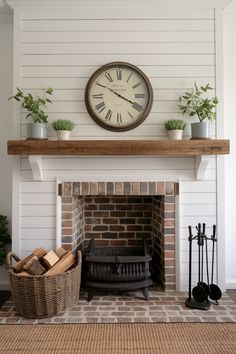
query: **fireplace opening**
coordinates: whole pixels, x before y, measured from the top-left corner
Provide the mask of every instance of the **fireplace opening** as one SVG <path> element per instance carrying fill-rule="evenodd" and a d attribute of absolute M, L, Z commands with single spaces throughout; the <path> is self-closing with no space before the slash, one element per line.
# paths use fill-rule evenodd
<path fill-rule="evenodd" d="M 62 226 L 61 230 L 62 238 L 61 242 L 63 247 L 69 250 L 80 247 L 84 255 L 88 252 L 88 246 L 91 241 L 97 247 L 107 249 L 120 248 L 141 249 L 145 240 L 150 255 L 152 259 L 148 261 L 150 265 L 151 278 L 154 284 L 164 290 L 175 291 L 175 199 L 178 188 L 177 184 L 173 182 L 143 182 L 139 183 L 135 182 L 119 182 L 119 190 L 115 182 L 102 183 L 102 192 L 99 183 L 67 182 L 62 183 L 62 211 L 61 218 Z M 131 187 L 127 190 L 127 184 Z"/>

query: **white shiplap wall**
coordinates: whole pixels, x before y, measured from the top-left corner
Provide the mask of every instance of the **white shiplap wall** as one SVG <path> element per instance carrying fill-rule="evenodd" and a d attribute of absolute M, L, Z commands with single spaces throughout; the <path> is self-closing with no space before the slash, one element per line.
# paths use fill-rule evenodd
<path fill-rule="evenodd" d="M 178 95 L 193 85 L 194 80 L 202 84 L 209 82 L 215 89 L 215 22 L 214 9 L 168 8 L 150 8 L 143 3 L 143 7 L 135 8 L 122 7 L 92 8 L 51 8 L 46 9 L 38 8 L 26 9 L 15 14 L 15 20 L 21 28 L 15 43 L 19 61 L 15 70 L 21 77 L 15 77 L 15 82 L 27 91 L 36 91 L 43 87 L 52 86 L 55 90 L 53 95 L 54 103 L 48 109 L 50 122 L 58 118 L 68 118 L 76 122 L 73 139 L 163 139 L 167 135 L 162 123 L 167 119 L 181 117 L 178 107 Z M 43 158 L 44 182 L 33 182 L 28 159 L 23 157 L 20 161 L 20 210 L 19 251 L 22 256 L 41 244 L 49 249 L 55 247 L 56 227 L 56 212 L 55 177 L 65 180 L 173 180 L 180 181 L 180 215 L 179 252 L 180 290 L 187 287 L 187 265 L 188 257 L 187 226 L 205 222 L 209 226 L 216 222 L 216 160 L 212 157 L 207 173 L 207 181 L 195 181 L 195 158 L 142 158 L 102 157 L 96 158 L 48 157 Z M 112 61 L 127 61 L 140 67 L 149 77 L 154 90 L 154 104 L 151 113 L 142 125 L 133 130 L 122 133 L 114 133 L 103 129 L 96 125 L 86 112 L 84 101 L 84 91 L 88 78 L 98 67 Z M 21 138 L 25 137 L 26 127 L 25 114 L 19 111 Z M 49 137 L 54 138 L 54 132 L 49 127 Z M 185 135 L 189 137 L 189 126 Z"/>

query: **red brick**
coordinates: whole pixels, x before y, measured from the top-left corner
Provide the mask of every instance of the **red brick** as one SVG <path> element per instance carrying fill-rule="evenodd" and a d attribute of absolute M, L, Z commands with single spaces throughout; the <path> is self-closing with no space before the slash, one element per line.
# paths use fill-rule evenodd
<path fill-rule="evenodd" d="M 108 226 L 102 225 L 95 225 L 97 226 L 93 226 L 92 229 L 94 231 L 108 231 Z"/>
<path fill-rule="evenodd" d="M 165 207 L 165 211 L 175 211 L 175 207 L 174 203 L 167 204 L 166 202 Z"/>
<path fill-rule="evenodd" d="M 103 247 L 101 246 L 109 246 L 110 243 L 109 240 L 100 239 L 102 240 L 97 240 L 95 241 L 95 245 Z"/>
<path fill-rule="evenodd" d="M 165 251 L 164 258 L 167 259 L 174 259 L 175 255 L 175 252 L 173 251 Z"/>
<path fill-rule="evenodd" d="M 110 214 L 111 217 L 126 217 L 126 211 L 111 211 Z"/>
<path fill-rule="evenodd" d="M 121 246 L 127 246 L 127 240 L 122 240 L 118 239 L 120 240 L 111 240 L 110 243 L 111 246 L 118 246 L 116 247 Z"/>
<path fill-rule="evenodd" d="M 97 212 L 93 212 L 93 216 L 96 217 L 101 217 L 99 218 L 105 217 L 109 217 L 109 212 L 107 211 L 95 211 Z"/>
<path fill-rule="evenodd" d="M 135 238 L 135 233 L 133 232 L 119 232 L 119 238 Z"/>
<path fill-rule="evenodd" d="M 109 239 L 114 239 L 118 238 L 118 233 L 112 232 L 103 232 L 102 234 L 102 238 Z"/>
<path fill-rule="evenodd" d="M 110 231 L 125 231 L 125 230 L 124 226 L 120 225 L 110 225 L 109 228 Z"/>
<path fill-rule="evenodd" d="M 175 243 L 175 236 L 165 236 L 164 238 L 164 242 L 167 243 Z"/>
<path fill-rule="evenodd" d="M 118 219 L 112 218 L 104 218 L 103 221 L 104 224 L 118 224 Z"/>
<path fill-rule="evenodd" d="M 165 228 L 167 225 L 168 227 L 173 226 L 174 228 L 175 224 L 175 220 L 171 219 L 171 220 L 166 219 L 164 220 L 164 224 Z"/>
<path fill-rule="evenodd" d="M 62 227 L 72 227 L 73 222 L 71 221 L 73 220 L 62 220 L 62 225 L 61 223 Z"/>
<path fill-rule="evenodd" d="M 98 204 L 105 203 L 110 203 L 110 198 L 108 197 L 95 197 L 94 200 L 94 202 Z"/>
<path fill-rule="evenodd" d="M 142 228 L 144 228 L 140 225 L 128 225 L 127 227 L 127 231 L 142 231 Z"/>
<path fill-rule="evenodd" d="M 62 243 L 62 247 L 66 250 L 68 251 L 72 250 L 72 245 L 70 244 L 66 244 Z"/>

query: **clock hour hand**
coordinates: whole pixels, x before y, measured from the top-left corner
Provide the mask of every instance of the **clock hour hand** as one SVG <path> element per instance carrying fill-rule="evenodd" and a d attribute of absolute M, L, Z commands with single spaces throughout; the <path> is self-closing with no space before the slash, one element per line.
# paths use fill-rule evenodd
<path fill-rule="evenodd" d="M 133 104 L 135 103 L 130 100 L 121 95 L 115 91 L 110 88 L 108 88 L 108 89 L 118 96 L 127 101 Z"/>

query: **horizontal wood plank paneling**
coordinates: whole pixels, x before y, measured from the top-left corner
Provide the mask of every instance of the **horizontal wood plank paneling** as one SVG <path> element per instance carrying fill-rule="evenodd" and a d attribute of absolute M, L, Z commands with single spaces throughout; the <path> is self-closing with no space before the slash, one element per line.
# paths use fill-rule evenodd
<path fill-rule="evenodd" d="M 63 89 L 85 89 L 88 79 L 89 78 L 29 78 L 24 78 L 22 84 L 22 89 L 41 89 L 43 86 L 47 88 L 50 84 L 54 89 L 59 89 L 63 86 Z M 154 89 L 167 90 L 183 90 L 190 89 L 194 83 L 194 78 L 160 78 L 150 78 L 150 81 Z M 207 83 L 205 78 L 198 78 L 197 82 L 200 85 Z M 209 77 L 207 81 L 214 87 L 214 79 Z M 178 94 L 178 92 L 175 93 Z"/>
<path fill-rule="evenodd" d="M 69 78 L 82 77 L 89 78 L 98 67 L 99 66 L 82 66 L 78 65 L 65 67 L 66 66 L 54 66 L 56 67 L 48 66 L 22 66 L 22 78 L 40 78 L 44 77 L 49 78 Z M 206 78 L 214 78 L 214 66 L 164 66 L 166 65 L 160 66 L 157 65 L 153 66 L 139 66 L 140 69 L 145 72 L 148 77 L 165 78 Z M 67 94 L 73 94 L 73 92 L 67 92 L 66 90 L 60 89 L 60 91 L 54 91 L 53 96 L 54 99 L 57 99 L 57 95 L 63 94 L 63 98 Z M 77 89 L 73 91 L 77 94 L 80 90 L 83 98 L 84 98 L 84 90 Z M 165 92 L 165 97 L 164 95 L 163 100 L 168 93 L 169 92 Z"/>
<path fill-rule="evenodd" d="M 138 66 L 145 65 L 182 65 L 215 65 L 215 59 L 213 54 L 155 54 L 151 55 L 144 52 L 137 55 L 133 54 L 119 54 L 79 55 L 70 55 L 65 53 L 64 55 L 26 55 L 22 56 L 22 65 L 38 65 L 55 66 L 61 65 L 65 66 L 78 65 L 99 65 L 99 66 L 115 61 L 123 61 L 131 63 Z"/>
<path fill-rule="evenodd" d="M 181 115 L 178 105 L 178 97 L 186 90 L 191 88 L 195 80 L 200 84 L 210 83 L 215 90 L 215 36 L 214 9 L 201 9 L 161 8 L 155 11 L 144 4 L 131 9 L 127 2 L 125 8 L 117 2 L 115 7 L 110 6 L 105 10 L 99 6 L 92 12 L 88 4 L 77 11 L 70 9 L 30 9 L 22 11 L 22 21 L 21 44 L 18 51 L 21 56 L 21 73 L 20 86 L 27 91 L 35 92 L 43 87 L 54 87 L 53 104 L 48 106 L 46 110 L 49 114 L 49 122 L 59 118 L 72 119 L 77 124 L 72 134 L 72 139 L 122 139 L 162 139 L 168 137 L 163 123 L 168 119 L 175 118 L 184 119 L 188 124 L 184 137 L 190 137 L 190 119 Z M 137 181 L 144 180 L 180 180 L 180 246 L 181 284 L 182 288 L 187 286 L 188 234 L 187 225 L 195 226 L 199 222 L 207 222 L 207 232 L 216 219 L 216 162 L 213 156 L 208 167 L 206 181 L 195 181 L 195 160 L 191 157 L 186 158 L 116 157 L 83 158 L 58 156 L 44 156 L 43 160 L 45 181 L 41 182 L 32 181 L 32 174 L 27 157 L 21 158 L 21 254 L 24 255 L 34 248 L 42 245 L 48 249 L 55 248 L 56 226 L 55 208 L 56 204 L 56 177 L 66 180 L 120 181 L 129 180 Z M 114 61 L 126 61 L 140 67 L 150 79 L 154 92 L 154 103 L 151 113 L 142 125 L 135 129 L 121 134 L 107 131 L 97 126 L 87 113 L 84 104 L 84 90 L 90 76 L 99 66 Z M 21 113 L 21 136 L 26 137 L 25 113 Z M 50 123 L 48 129 L 49 137 L 56 138 Z M 195 249 L 194 254 L 194 273 L 196 273 L 197 254 Z"/>
<path fill-rule="evenodd" d="M 53 105 L 48 105 L 48 109 L 44 111 L 48 113 L 52 112 L 69 113 L 77 113 L 75 112 L 83 113 L 87 113 L 86 107 L 84 101 L 64 101 L 64 102 L 57 101 L 52 104 Z M 152 108 L 152 112 L 157 113 L 177 112 L 181 112 L 178 106 L 179 102 L 177 101 L 154 101 L 153 104 Z"/>
<path fill-rule="evenodd" d="M 196 79 L 207 78 L 214 78 L 214 66 L 206 66 L 202 65 L 196 66 L 166 66 L 164 65 L 160 66 L 157 65 L 153 66 L 139 66 L 139 68 L 147 74 L 149 78 L 192 78 Z M 78 77 L 83 78 L 89 78 L 98 67 L 99 66 L 82 66 L 78 65 L 65 67 L 66 66 L 54 66 L 56 67 L 48 66 L 22 66 L 22 78 L 40 78 L 44 77 L 49 78 L 74 78 Z M 55 90 L 53 95 L 54 99 L 62 90 L 63 96 L 71 93 L 67 90 L 63 90 L 61 87 L 60 90 Z M 84 91 L 80 89 L 77 89 L 73 92 L 83 91 L 84 95 Z M 168 92 L 164 92 L 168 96 Z M 162 98 L 165 99 L 165 96 Z M 158 89 L 154 89 L 154 91 Z"/>
<path fill-rule="evenodd" d="M 71 113 L 66 112 L 66 119 L 70 119 L 74 121 L 76 125 L 94 125 L 95 123 L 92 119 L 87 113 L 75 112 L 69 112 Z M 169 119 L 173 118 L 173 113 L 171 112 L 163 113 L 158 113 L 154 112 L 156 113 L 151 113 L 144 122 L 143 125 L 147 125 L 150 124 L 163 126 L 164 122 Z M 48 126 L 47 127 L 51 135 L 52 131 L 50 123 L 57 119 L 61 119 L 63 117 L 62 116 L 61 112 L 51 112 L 48 118 L 49 122 Z M 175 111 L 174 117 L 177 119 L 183 119 L 186 123 L 190 124 L 190 120 L 188 117 L 184 117 L 180 112 L 176 113 Z M 26 124 L 27 122 L 25 113 L 21 113 L 21 122 L 22 124 Z M 77 133 L 78 137 L 80 136 L 79 132 Z M 123 135 L 120 135 L 121 140 Z M 108 130 L 106 133 L 109 134 Z M 189 129 L 188 127 L 185 129 Z M 184 133 L 185 135 L 185 130 Z"/>
<path fill-rule="evenodd" d="M 43 187 L 41 185 L 40 187 L 37 192 L 37 193 L 30 192 L 24 193 L 26 192 L 22 192 L 21 201 L 21 205 L 55 205 L 56 201 L 55 190 L 54 193 L 49 194 L 44 192 L 45 193 L 41 193 L 39 189 Z M 25 169 L 29 169 L 30 171 L 30 167 L 27 158 L 27 164 L 25 159 L 24 163 L 21 164 L 24 166 L 21 166 L 22 170 Z"/>
<path fill-rule="evenodd" d="M 42 228 L 40 227 L 49 228 L 55 228 L 55 218 L 51 216 L 43 216 L 39 215 L 37 216 L 21 216 L 21 227 L 24 228 Z"/>
<path fill-rule="evenodd" d="M 53 195 L 55 193 L 56 189 L 55 183 L 51 182 L 47 182 L 43 181 L 44 182 L 31 181 L 30 183 L 26 183 L 26 185 L 23 181 L 21 184 L 21 193 L 27 193 L 31 194 L 31 193 L 43 195 L 44 194 L 49 194 Z"/>
<path fill-rule="evenodd" d="M 195 205 L 191 205 L 191 207 L 188 206 L 190 205 L 182 205 L 182 215 L 183 217 L 194 216 L 215 216 L 216 214 L 216 209 L 215 204 L 199 204 L 201 205 L 196 204 Z"/>
<path fill-rule="evenodd" d="M 73 157 L 57 157 L 53 156 L 49 157 L 45 156 L 43 160 L 44 169 L 48 170 L 52 170 L 57 169 L 60 165 L 62 170 L 88 170 L 97 169 L 98 164 L 100 169 L 109 170 L 114 170 L 127 169 L 131 170 L 131 165 L 134 170 L 140 169 L 140 157 L 129 157 L 120 159 L 119 157 L 96 157 L 98 158 L 88 157 L 81 158 Z M 194 169 L 194 158 L 190 157 L 186 158 L 173 158 L 169 157 L 161 158 L 155 158 L 157 157 L 150 158 L 146 157 L 148 158 L 142 159 L 142 169 L 150 170 L 151 166 L 155 170 L 167 170 L 180 169 L 190 170 Z M 21 159 L 21 169 L 30 169 L 28 158 Z"/>
<path fill-rule="evenodd" d="M 22 228 L 21 232 L 22 240 L 28 240 L 30 241 L 34 239 L 37 240 L 43 240 L 44 243 L 44 240 L 50 240 L 50 241 L 54 240 L 56 231 L 55 228 L 46 228 L 40 227 L 42 228 Z"/>
<path fill-rule="evenodd" d="M 40 247 L 42 247 L 42 240 L 40 239 L 31 239 L 29 243 L 29 240 L 24 240 L 24 238 L 21 242 L 22 251 L 23 250 L 24 250 L 22 253 L 22 257 L 29 254 L 33 249 Z M 55 249 L 55 241 L 51 239 L 52 240 L 43 239 L 43 247 L 47 250 Z"/>
<path fill-rule="evenodd" d="M 186 19 L 180 20 L 164 19 L 166 20 L 150 19 L 141 19 L 125 20 L 121 19 L 117 20 L 102 20 L 104 19 L 92 20 L 88 19 L 82 20 L 56 20 L 52 21 L 41 19 L 43 20 L 27 20 L 22 22 L 22 32 L 29 32 L 35 31 L 44 32 L 52 32 L 62 31 L 66 32 L 81 31 L 107 31 L 109 32 L 116 31 L 120 32 L 133 31 L 150 31 L 214 31 L 214 20 L 197 20 L 199 19 L 192 20 Z"/>
<path fill-rule="evenodd" d="M 106 55 L 115 54 L 115 55 L 122 54 L 140 54 L 140 48 L 141 46 L 143 51 L 150 55 L 157 54 L 203 54 L 210 54 L 214 53 L 214 43 L 182 43 L 178 42 L 170 43 L 142 43 L 137 43 L 32 43 L 22 44 L 21 49 L 21 54 L 26 55 L 33 55 L 37 54 L 42 55 L 44 54 L 49 55 L 65 55 L 66 52 L 69 55 L 85 55 L 108 54 Z"/>
<path fill-rule="evenodd" d="M 47 205 L 46 203 L 43 205 L 36 205 L 32 204 L 28 205 L 22 205 L 21 208 L 21 216 L 26 216 L 31 217 L 35 216 L 36 218 L 38 215 L 48 217 L 55 217 L 56 215 L 56 210 L 55 205 Z"/>
<path fill-rule="evenodd" d="M 60 20 L 96 19 L 94 20 L 107 18 L 118 19 L 129 19 L 133 20 L 146 18 L 147 19 L 151 19 L 155 18 L 164 20 L 169 19 L 176 19 L 180 20 L 187 19 L 202 19 L 214 19 L 214 9 L 200 9 L 196 8 L 192 9 L 188 8 L 183 9 L 178 7 L 168 8 L 163 8 L 159 7 L 154 16 L 154 10 L 151 5 L 146 7 L 145 14 L 141 3 L 141 8 L 136 1 L 134 8 L 134 6 L 128 2 L 125 3 L 126 7 L 124 9 L 119 2 L 116 4 L 116 8 L 114 8 L 114 3 L 109 7 L 106 3 L 106 8 L 105 12 L 103 7 L 98 1 L 98 6 L 93 8 L 94 11 L 80 6 L 79 11 L 67 8 L 65 12 L 64 9 L 57 9 L 57 11 L 48 7 L 46 12 L 39 8 L 37 11 L 28 9 L 25 10 L 22 18 L 25 20 Z"/>
<path fill-rule="evenodd" d="M 167 170 L 169 171 L 161 170 L 147 170 L 143 169 L 134 170 L 120 169 L 119 171 L 115 170 L 109 170 L 109 168 L 101 170 L 98 168 L 95 170 L 61 170 L 59 165 L 58 168 L 53 170 L 48 170 L 44 171 L 44 179 L 47 181 L 51 181 L 55 180 L 55 175 L 62 180 L 69 181 L 111 181 L 140 181 L 142 175 L 142 181 L 177 181 L 182 179 L 187 180 L 195 180 L 195 170 Z M 21 181 L 26 181 L 30 182 L 33 178 L 31 170 L 21 170 Z M 210 176 L 210 181 L 215 180 L 215 177 Z"/>
<path fill-rule="evenodd" d="M 181 201 L 182 205 L 185 205 L 191 208 L 190 206 L 197 205 L 208 204 L 215 205 L 216 201 L 216 194 L 214 193 L 194 193 L 190 192 L 192 193 L 183 193 L 183 195 L 181 197 Z"/>
<path fill-rule="evenodd" d="M 98 30 L 96 31 L 70 32 L 65 32 L 61 31 L 55 32 L 41 32 L 37 31 L 29 32 L 22 32 L 22 43 L 121 43 L 134 43 L 138 42 L 145 43 L 170 43 L 174 42 L 207 43 L 214 43 L 214 31 L 200 31 L 199 29 L 195 31 L 182 31 L 178 30 L 172 31 L 167 30 L 165 31 L 142 31 L 139 27 L 138 31 L 133 32 L 129 29 L 125 32 L 104 32 Z"/>

